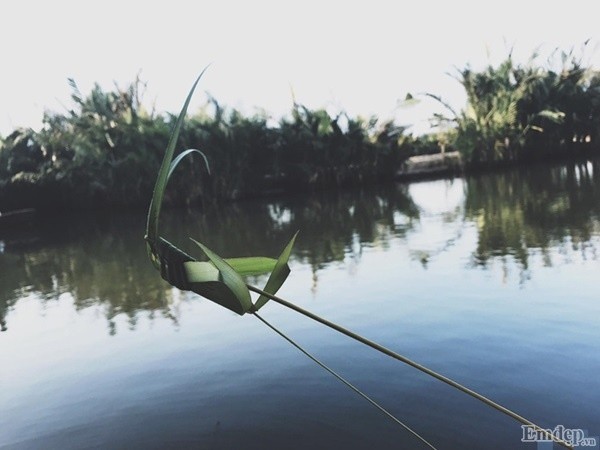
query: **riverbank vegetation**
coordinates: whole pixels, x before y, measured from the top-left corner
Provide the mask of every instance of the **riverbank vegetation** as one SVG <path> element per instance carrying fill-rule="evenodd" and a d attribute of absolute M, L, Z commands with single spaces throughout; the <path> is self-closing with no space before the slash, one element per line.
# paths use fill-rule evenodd
<path fill-rule="evenodd" d="M 443 105 L 448 114 L 437 114 L 433 120 L 435 124 L 444 126 L 447 130 L 441 139 L 459 151 L 467 168 L 474 169 L 518 162 L 538 161 L 567 156 L 578 156 L 598 150 L 600 135 L 600 71 L 584 66 L 581 57 L 577 57 L 571 52 L 554 52 L 545 64 L 536 64 L 537 56 L 533 55 L 527 64 L 517 64 L 510 55 L 497 66 L 490 66 L 479 72 L 473 70 L 468 66 L 458 71 L 456 78 L 466 92 L 467 104 L 462 110 L 456 111 L 436 94 L 425 94 Z"/>
<path fill-rule="evenodd" d="M 433 133 L 419 137 L 408 133 L 406 127 L 376 118 L 351 117 L 343 112 L 333 116 L 324 109 L 312 110 L 295 101 L 289 115 L 276 122 L 265 114 L 247 116 L 210 98 L 203 108 L 189 115 L 181 134 L 178 149 L 199 148 L 207 155 L 212 173 L 209 177 L 200 163 L 186 162 L 167 191 L 167 203 L 189 205 L 257 196 L 268 193 L 313 191 L 325 188 L 364 185 L 394 179 L 408 157 L 458 149 L 466 171 L 472 171 L 509 164 L 517 164 L 563 157 L 573 158 L 598 152 L 600 139 L 600 72 L 587 66 L 572 53 L 561 52 L 541 65 L 534 56 L 528 64 L 516 64 L 510 54 L 501 64 L 476 71 L 467 66 L 457 71 L 456 78 L 465 90 L 467 101 L 463 109 L 455 110 L 437 93 L 425 94 L 442 104 L 447 114 L 435 114 L 431 123 L 439 128 Z M 97 86 L 85 97 L 71 79 L 72 105 L 65 113 L 45 113 L 42 130 L 18 129 L 0 140 L 0 210 L 28 207 L 43 209 L 113 207 L 145 207 L 176 115 L 146 110 L 143 105 L 144 84 L 137 78 L 130 86 L 106 91 Z"/>
<path fill-rule="evenodd" d="M 334 117 L 323 109 L 313 110 L 295 102 L 290 115 L 273 125 L 265 114 L 246 117 L 236 110 L 224 107 L 211 98 L 203 109 L 189 116 L 181 133 L 178 148 L 199 148 L 206 154 L 212 174 L 208 176 L 203 170 L 203 164 L 185 163 L 169 188 L 167 202 L 185 204 L 250 197 L 274 191 L 308 191 L 322 188 L 357 185 L 392 179 L 410 151 L 400 138 L 405 128 L 373 118 L 354 118 L 342 113 Z M 153 183 L 176 116 L 146 111 L 142 104 L 143 84 L 138 80 L 125 88 L 107 92 L 97 86 L 85 98 L 71 79 L 73 107 L 66 113 L 46 113 L 42 130 L 18 129 L 4 139 L 0 152 L 0 210 L 20 206 L 43 208 L 115 206 L 119 207 L 146 206 L 152 193 Z"/>

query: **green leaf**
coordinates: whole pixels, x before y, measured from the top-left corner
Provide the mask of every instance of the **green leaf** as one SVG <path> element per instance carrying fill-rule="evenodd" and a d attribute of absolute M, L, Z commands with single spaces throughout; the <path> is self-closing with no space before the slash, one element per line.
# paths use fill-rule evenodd
<path fill-rule="evenodd" d="M 224 260 L 242 277 L 261 275 L 273 271 L 277 262 L 274 258 L 260 257 L 240 257 L 238 258 L 228 258 Z"/>
<path fill-rule="evenodd" d="M 220 272 L 212 262 L 189 261 L 184 263 L 187 279 L 191 286 L 192 291 L 216 303 L 241 315 L 247 312 L 248 306 L 245 302 L 240 302 L 232 290 L 221 281 Z M 277 261 L 275 259 L 262 257 L 251 257 L 247 258 L 233 258 L 224 260 L 242 276 L 256 275 L 272 271 Z"/>
<path fill-rule="evenodd" d="M 269 273 L 274 269 L 277 262 L 274 258 L 260 257 L 242 257 L 238 258 L 228 258 L 223 260 L 228 264 L 242 277 L 262 275 L 262 274 Z M 189 261 L 184 264 L 188 281 L 193 283 L 197 282 L 218 281 L 219 277 L 219 272 L 215 265 L 210 262 Z"/>
<path fill-rule="evenodd" d="M 197 283 L 213 281 L 219 281 L 219 272 L 215 265 L 209 262 L 191 261 L 183 263 L 186 273 L 187 281 L 191 283 Z"/>
<path fill-rule="evenodd" d="M 298 233 L 297 231 L 282 252 L 278 259 L 274 268 L 263 290 L 270 294 L 275 295 L 287 278 L 290 272 L 288 261 Z M 257 300 L 254 306 L 255 310 L 259 310 L 268 300 L 267 296 L 261 295 Z"/>
<path fill-rule="evenodd" d="M 237 303 L 242 314 L 250 310 L 252 306 L 250 293 L 244 281 L 238 273 L 224 260 L 205 246 L 196 240 L 192 239 L 203 251 L 212 263 L 218 269 L 221 281 L 230 291 L 230 295 L 225 294 L 224 297 L 211 297 L 205 295 L 207 298 L 231 309 L 232 308 L 222 303 L 225 302 L 229 305 Z"/>
<path fill-rule="evenodd" d="M 195 293 L 216 303 L 240 315 L 247 313 L 247 307 L 240 303 L 229 287 L 221 281 L 213 281 L 211 282 L 191 283 L 191 290 Z"/>
<path fill-rule="evenodd" d="M 170 165 L 167 177 L 167 181 L 169 180 L 174 170 L 185 157 L 193 153 L 197 153 L 202 156 L 206 167 L 209 174 L 210 174 L 210 169 L 208 161 L 205 155 L 202 151 L 195 149 L 188 149 L 179 154 L 172 162 Z"/>
<path fill-rule="evenodd" d="M 149 256 L 154 265 L 160 269 L 160 264 L 152 246 L 158 239 L 158 223 L 165 190 L 169 175 L 175 148 L 184 119 L 190 102 L 196 87 L 207 68 L 205 68 L 195 81 L 190 91 L 173 129 L 165 153 L 159 172 L 153 193 L 149 209 L 146 230 L 146 234 L 147 248 Z"/>

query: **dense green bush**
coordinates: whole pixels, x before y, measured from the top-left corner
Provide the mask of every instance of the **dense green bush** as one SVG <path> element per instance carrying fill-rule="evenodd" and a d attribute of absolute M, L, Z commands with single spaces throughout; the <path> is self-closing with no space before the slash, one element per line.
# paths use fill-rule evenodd
<path fill-rule="evenodd" d="M 582 66 L 582 62 L 570 53 L 558 54 L 559 64 L 550 61 L 546 66 L 535 64 L 535 57 L 526 65 L 515 64 L 511 56 L 496 67 L 490 66 L 480 72 L 476 72 L 467 67 L 459 71 L 456 78 L 463 86 L 467 95 L 467 104 L 465 108 L 457 112 L 435 95 L 427 94 L 446 106 L 451 115 L 436 115 L 437 122 L 455 126 L 448 133 L 448 139 L 462 153 L 464 161 L 474 167 L 487 166 L 503 162 L 547 159 L 555 156 L 570 153 L 580 153 L 598 147 L 597 143 L 600 136 L 600 72 Z"/>
<path fill-rule="evenodd" d="M 449 115 L 434 115 L 433 124 L 445 124 L 444 131 L 417 137 L 405 134 L 405 128 L 376 118 L 350 117 L 344 113 L 333 116 L 323 109 L 312 110 L 295 102 L 290 114 L 275 124 L 267 115 L 244 116 L 237 110 L 224 107 L 211 97 L 203 108 L 188 117 L 180 136 L 179 149 L 199 148 L 207 155 L 211 171 L 209 177 L 201 163 L 186 162 L 167 191 L 167 204 L 194 204 L 262 195 L 266 193 L 306 191 L 392 180 L 408 156 L 459 150 L 467 167 L 473 169 L 507 163 L 550 159 L 557 156 L 585 154 L 600 148 L 600 72 L 586 67 L 571 53 L 556 53 L 558 61 L 539 66 L 534 58 L 526 65 L 515 64 L 510 54 L 498 67 L 490 66 L 478 73 L 467 66 L 455 76 L 467 93 L 467 106 L 458 112 L 436 95 L 428 94 L 447 108 Z M 131 85 L 106 92 L 96 85 L 88 96 L 83 96 L 72 79 L 72 109 L 65 114 L 46 113 L 41 131 L 18 129 L 0 141 L 0 211 L 18 207 L 59 208 L 130 207 L 147 205 L 175 115 L 150 112 L 144 109 L 142 99 L 144 84 L 137 78 Z"/>
<path fill-rule="evenodd" d="M 167 202 L 185 204 L 254 196 L 275 191 L 305 191 L 345 185 L 357 185 L 376 180 L 392 179 L 409 153 L 401 138 L 404 129 L 389 122 L 380 124 L 377 119 L 350 118 L 343 114 L 333 118 L 324 109 L 314 111 L 295 103 L 290 116 L 273 127 L 266 116 L 245 117 L 237 110 L 224 108 L 211 98 L 205 107 L 188 118 L 181 134 L 179 148 L 199 148 L 207 155 L 211 171 L 210 177 L 205 172 L 202 164 L 185 163 L 167 191 Z M 141 98 L 144 86 L 138 79 L 128 87 L 107 92 L 96 86 L 85 98 L 71 79 L 73 107 L 67 114 L 46 113 L 42 130 L 20 129 L 14 131 L 2 142 L 0 150 L 0 209 L 29 206 L 41 208 L 80 208 L 104 206 L 145 206 L 150 198 L 153 185 L 175 116 L 150 113 L 143 108 Z"/>

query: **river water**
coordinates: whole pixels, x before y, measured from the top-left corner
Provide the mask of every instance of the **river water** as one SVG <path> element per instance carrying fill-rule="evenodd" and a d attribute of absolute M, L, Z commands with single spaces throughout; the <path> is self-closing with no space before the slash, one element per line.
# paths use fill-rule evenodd
<path fill-rule="evenodd" d="M 201 257 L 187 237 L 196 238 L 224 257 L 256 255 L 276 256 L 296 230 L 300 231 L 290 264 L 292 272 L 279 294 L 304 308 L 351 329 L 481 393 L 546 428 L 584 429 L 592 436 L 600 435 L 600 163 L 587 163 L 529 168 L 491 175 L 385 186 L 370 189 L 251 201 L 193 211 L 165 211 L 162 223 L 165 237 Z M 144 211 L 122 214 L 69 215 L 46 220 L 43 226 L 0 238 L 0 448 L 15 449 L 143 448 L 348 449 L 424 448 L 420 442 L 318 366 L 251 315 L 241 317 L 195 295 L 168 287 L 146 258 L 143 239 Z M 388 358 L 275 303 L 267 303 L 261 315 L 378 402 L 438 448 L 537 448 L 535 443 L 522 443 L 521 424 L 464 394 L 397 361 Z M 257 276 L 248 281 L 262 288 L 266 278 Z"/>

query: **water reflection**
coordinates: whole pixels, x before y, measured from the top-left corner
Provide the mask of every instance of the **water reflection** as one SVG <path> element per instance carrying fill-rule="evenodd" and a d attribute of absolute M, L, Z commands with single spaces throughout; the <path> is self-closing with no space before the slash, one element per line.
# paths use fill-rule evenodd
<path fill-rule="evenodd" d="M 596 248 L 591 238 L 600 234 L 600 164 L 598 160 L 564 166 L 526 168 L 500 174 L 483 176 L 467 179 L 465 193 L 465 217 L 476 223 L 478 232 L 477 246 L 473 253 L 473 264 L 485 266 L 495 259 L 511 256 L 520 264 L 524 278 L 530 276 L 530 259 L 533 254 L 541 254 L 544 266 L 554 265 L 551 249 L 557 249 L 559 253 L 580 252 L 584 259 L 597 259 Z"/>
<path fill-rule="evenodd" d="M 330 263 L 351 260 L 358 264 L 365 248 L 374 246 L 386 248 L 395 240 L 408 243 L 409 256 L 426 268 L 431 258 L 444 253 L 461 240 L 465 225 L 474 224 L 477 231 L 476 248 L 471 249 L 473 266 L 485 268 L 493 262 L 511 257 L 519 263 L 524 280 L 531 275 L 530 260 L 532 253 L 541 254 L 545 265 L 553 265 L 553 250 L 580 252 L 584 258 L 597 258 L 595 237 L 600 234 L 600 164 L 596 161 L 564 166 L 530 168 L 454 181 L 452 201 L 446 198 L 448 183 L 424 183 L 342 192 L 328 192 L 313 196 L 251 201 L 203 211 L 188 212 L 170 211 L 164 214 L 164 234 L 188 251 L 198 254 L 187 237 L 199 238 L 223 256 L 276 255 L 294 232 L 302 231 L 291 259 L 311 266 L 315 290 L 319 271 Z M 0 326 L 4 332 L 9 326 L 7 317 L 19 300 L 33 294 L 44 302 L 53 302 L 68 293 L 76 310 L 95 305 L 103 307 L 111 334 L 116 332 L 114 317 L 126 314 L 133 329 L 140 311 L 178 321 L 172 307 L 177 291 L 168 288 L 147 261 L 142 241 L 145 211 L 130 214 L 53 217 L 33 239 L 11 241 L 5 238 L 0 255 Z M 436 239 L 427 224 L 443 231 L 444 239 Z"/>
<path fill-rule="evenodd" d="M 45 302 L 57 300 L 64 294 L 70 294 L 76 310 L 95 305 L 102 305 L 112 334 L 116 332 L 113 318 L 119 314 L 127 314 L 131 328 L 135 327 L 137 312 L 148 311 L 177 320 L 171 309 L 175 292 L 163 282 L 148 262 L 142 240 L 145 212 L 133 214 L 74 216 L 52 219 L 44 228 L 36 243 L 25 247 L 7 244 L 0 258 L 0 322 L 3 330 L 7 329 L 7 314 L 20 298 L 34 294 Z M 169 211 L 163 214 L 164 235 L 191 253 L 200 256 L 189 240 L 190 236 L 197 237 L 224 256 L 277 255 L 285 243 L 296 230 L 301 230 L 302 238 L 297 244 L 293 259 L 310 264 L 315 273 L 326 264 L 350 257 L 358 260 L 364 246 L 387 242 L 391 234 L 402 235 L 418 217 L 418 210 L 402 186 L 364 191 L 350 191 L 343 193 L 329 193 L 307 198 L 294 198 L 275 202 L 253 201 L 202 211 Z M 403 226 L 394 226 L 399 214 L 403 219 Z"/>
<path fill-rule="evenodd" d="M 4 254 L 0 256 L 0 270 L 3 274 L 0 284 L 0 319 L 3 330 L 7 330 L 6 315 L 19 299 L 34 294 L 45 302 L 57 301 L 64 294 L 70 294 L 76 311 L 99 303 L 103 306 L 110 328 L 114 326 L 112 319 L 119 314 L 126 314 L 129 318 L 131 325 L 135 326 L 136 314 L 139 310 L 162 311 L 163 315 L 168 315 L 169 292 L 152 271 L 145 270 L 142 263 L 145 251 L 140 246 L 140 219 L 134 215 L 109 216 L 105 215 L 64 217 L 49 219 L 36 242 L 24 247 L 7 241 Z"/>

